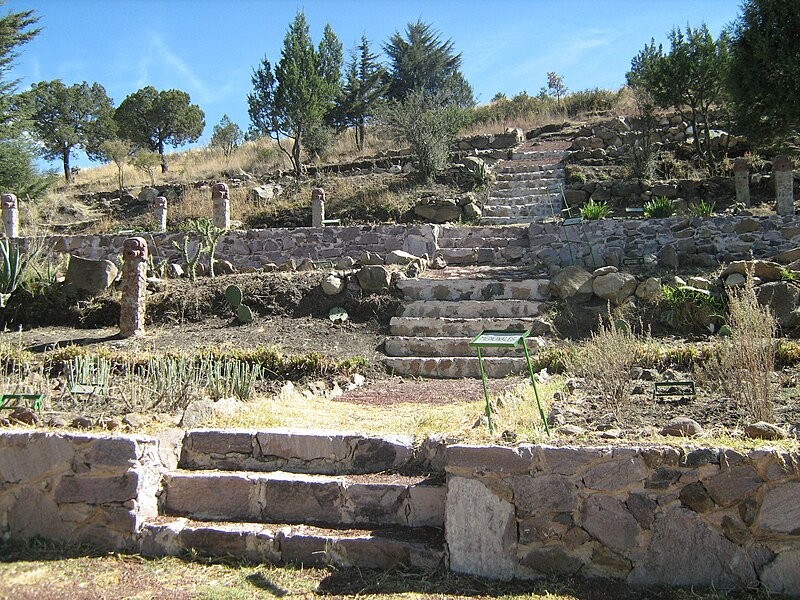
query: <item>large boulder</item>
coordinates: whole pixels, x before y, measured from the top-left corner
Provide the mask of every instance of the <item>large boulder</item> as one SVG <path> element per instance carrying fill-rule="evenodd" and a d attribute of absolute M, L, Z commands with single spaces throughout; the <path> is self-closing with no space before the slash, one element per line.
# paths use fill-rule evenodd
<path fill-rule="evenodd" d="M 760 260 L 752 260 L 750 261 L 735 261 L 730 263 L 720 275 L 721 278 L 727 278 L 728 275 L 735 273 L 746 275 L 751 270 L 753 275 L 763 281 L 768 282 L 780 281 L 782 266 L 776 262 Z"/>
<path fill-rule="evenodd" d="M 581 267 L 573 265 L 560 271 L 551 281 L 549 285 L 549 289 L 553 295 L 561 299 L 575 298 L 577 300 L 587 300 L 591 297 L 592 291 L 592 275 L 587 271 Z"/>
<path fill-rule="evenodd" d="M 101 292 L 110 287 L 118 275 L 118 268 L 112 261 L 88 259 L 72 255 L 69 260 L 69 264 L 65 277 L 65 285 L 70 288 L 96 294 Z"/>
<path fill-rule="evenodd" d="M 770 308 L 782 328 L 793 328 L 800 325 L 800 313 L 797 308 L 800 297 L 800 291 L 793 283 L 786 281 L 776 281 L 763 284 L 756 289 L 756 293 L 759 303 Z"/>
<path fill-rule="evenodd" d="M 419 204 L 415 206 L 414 211 L 416 215 L 433 223 L 443 223 L 455 221 L 459 219 L 461 212 L 461 207 L 454 203 L 450 204 Z"/>
<path fill-rule="evenodd" d="M 160 194 L 158 190 L 152 187 L 143 187 L 138 196 L 138 199 L 140 203 L 151 205 L 155 202 L 155 200 Z"/>
<path fill-rule="evenodd" d="M 604 275 L 595 278 L 593 282 L 593 293 L 604 300 L 609 300 L 618 305 L 621 304 L 637 290 L 637 281 L 635 277 L 629 273 L 617 272 Z"/>
<path fill-rule="evenodd" d="M 360 269 L 356 274 L 359 284 L 364 291 L 383 291 L 389 289 L 391 282 L 391 276 L 388 270 L 384 267 L 380 265 L 368 265 Z"/>

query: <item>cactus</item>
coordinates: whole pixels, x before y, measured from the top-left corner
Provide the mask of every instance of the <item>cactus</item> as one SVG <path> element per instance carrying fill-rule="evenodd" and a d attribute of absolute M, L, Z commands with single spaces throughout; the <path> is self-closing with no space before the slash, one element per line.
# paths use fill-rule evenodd
<path fill-rule="evenodd" d="M 232 284 L 227 287 L 225 291 L 225 298 L 228 303 L 234 310 L 236 318 L 240 323 L 249 323 L 253 321 L 253 314 L 251 308 L 242 303 L 243 295 L 241 288 Z"/>

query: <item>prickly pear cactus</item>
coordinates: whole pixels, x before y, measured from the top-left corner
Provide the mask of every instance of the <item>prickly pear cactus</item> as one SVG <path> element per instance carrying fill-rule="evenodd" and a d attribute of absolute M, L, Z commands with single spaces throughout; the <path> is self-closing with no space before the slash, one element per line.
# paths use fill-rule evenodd
<path fill-rule="evenodd" d="M 225 298 L 228 303 L 232 308 L 237 309 L 242 304 L 243 294 L 241 288 L 235 285 L 229 285 L 225 291 Z"/>
<path fill-rule="evenodd" d="M 252 311 L 248 306 L 244 304 L 240 304 L 236 309 L 236 317 L 238 321 L 245 324 L 249 323 L 253 321 L 253 315 Z"/>

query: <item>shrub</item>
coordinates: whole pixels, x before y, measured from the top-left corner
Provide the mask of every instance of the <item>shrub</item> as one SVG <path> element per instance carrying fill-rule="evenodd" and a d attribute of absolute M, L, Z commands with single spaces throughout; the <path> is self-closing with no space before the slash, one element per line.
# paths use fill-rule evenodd
<path fill-rule="evenodd" d="M 610 215 L 611 211 L 606 201 L 599 202 L 599 203 L 590 198 L 586 204 L 580 208 L 580 213 L 583 219 L 588 220 L 597 220 L 605 218 Z"/>
<path fill-rule="evenodd" d="M 668 198 L 663 196 L 659 197 L 655 197 L 644 204 L 644 216 L 648 218 L 664 218 L 672 216 L 675 211 L 673 204 Z"/>
<path fill-rule="evenodd" d="M 605 319 L 601 318 L 597 332 L 573 354 L 567 357 L 567 370 L 577 376 L 585 378 L 589 384 L 605 396 L 603 401 L 618 416 L 628 404 L 630 397 L 631 368 L 636 364 L 640 351 L 640 342 L 629 326 L 620 326 L 609 314 Z"/>
<path fill-rule="evenodd" d="M 710 292 L 689 286 L 663 286 L 662 291 L 662 298 L 666 306 L 664 316 L 667 322 L 674 327 L 681 329 L 707 329 L 711 325 L 716 325 L 723 307 L 721 301 Z"/>
<path fill-rule="evenodd" d="M 770 421 L 774 415 L 772 403 L 773 391 L 772 375 L 777 347 L 777 321 L 770 308 L 759 304 L 751 275 L 748 275 L 746 285 L 730 293 L 728 323 L 732 335 L 722 342 L 719 353 L 719 371 L 721 382 L 728 393 L 737 400 L 742 416 L 756 421 L 761 420 Z"/>
<path fill-rule="evenodd" d="M 690 207 L 690 211 L 692 215 L 699 216 L 710 216 L 714 214 L 715 206 L 715 202 L 707 202 L 704 200 L 699 201 L 701 202 L 693 203 Z"/>

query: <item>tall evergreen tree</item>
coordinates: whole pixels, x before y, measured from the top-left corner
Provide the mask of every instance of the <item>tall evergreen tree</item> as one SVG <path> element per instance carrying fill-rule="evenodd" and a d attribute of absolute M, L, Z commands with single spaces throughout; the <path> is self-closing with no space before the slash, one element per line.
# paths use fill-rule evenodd
<path fill-rule="evenodd" d="M 59 80 L 35 83 L 30 89 L 19 96 L 20 105 L 25 106 L 31 117 L 31 130 L 41 144 L 41 154 L 48 159 L 62 161 L 65 179 L 67 182 L 71 181 L 70 157 L 74 150 L 83 149 L 89 157 L 97 159 L 102 157 L 101 143 L 114 136 L 113 104 L 102 85 L 98 83 L 89 84 L 85 82 L 68 86 Z"/>
<path fill-rule="evenodd" d="M 734 115 L 740 129 L 755 142 L 766 143 L 777 141 L 800 130 L 800 4 L 795 0 L 744 0 L 742 17 L 734 24 L 731 48 L 731 66 L 729 84 L 734 106 Z"/>
<path fill-rule="evenodd" d="M 168 169 L 165 153 L 166 145 L 175 147 L 197 140 L 202 134 L 205 124 L 203 111 L 196 105 L 191 104 L 190 95 L 177 89 L 158 91 L 151 86 L 147 86 L 125 98 L 115 112 L 114 118 L 119 129 L 120 136 L 130 141 L 138 148 L 156 152 L 160 155 L 162 173 L 166 173 Z"/>
<path fill-rule="evenodd" d="M 30 28 L 38 22 L 39 17 L 35 16 L 33 11 L 24 11 L 15 13 L 11 12 L 0 18 L 0 137 L 7 137 L 14 134 L 8 130 L 15 121 L 19 121 L 13 106 L 12 98 L 17 88 L 19 81 L 8 77 L 19 52 L 19 47 L 27 43 L 40 32 L 40 28 Z M 0 0 L 0 8 L 5 4 L 5 0 Z"/>
<path fill-rule="evenodd" d="M 290 160 L 296 176 L 302 173 L 302 150 L 305 136 L 316 127 L 320 126 L 331 109 L 340 83 L 340 75 L 336 78 L 336 70 L 341 70 L 341 45 L 328 26 L 318 54 L 309 35 L 309 26 L 302 11 L 297 13 L 286 34 L 280 60 L 273 70 L 269 61 L 265 56 L 259 68 L 252 75 L 253 92 L 248 95 L 248 110 L 253 129 L 258 133 L 272 137 Z M 282 140 L 291 139 L 291 146 L 286 148 Z"/>
<path fill-rule="evenodd" d="M 387 74 L 387 98 L 394 100 L 402 100 L 414 90 L 420 90 L 431 97 L 447 98 L 449 102 L 460 107 L 466 107 L 474 105 L 472 89 L 460 71 L 461 61 L 461 54 L 455 54 L 453 40 L 441 41 L 439 32 L 433 29 L 431 25 L 420 20 L 406 25 L 405 36 L 396 31 L 384 46 L 384 50 L 389 58 L 389 66 Z"/>
<path fill-rule="evenodd" d="M 339 111 L 343 116 L 342 121 L 348 126 L 354 127 L 355 131 L 356 144 L 359 150 L 364 150 L 366 131 L 366 124 L 375 114 L 386 88 L 384 80 L 385 76 L 385 70 L 378 60 L 377 55 L 371 52 L 369 42 L 365 35 L 362 35 L 361 41 L 351 52 L 351 59 L 346 66 L 345 82 Z"/>

